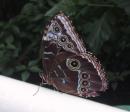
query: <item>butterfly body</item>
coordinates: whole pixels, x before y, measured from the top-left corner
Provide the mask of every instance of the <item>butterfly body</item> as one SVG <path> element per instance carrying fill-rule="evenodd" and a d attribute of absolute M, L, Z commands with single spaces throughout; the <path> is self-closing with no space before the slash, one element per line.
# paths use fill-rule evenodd
<path fill-rule="evenodd" d="M 85 49 L 83 42 L 79 37 L 67 16 L 66 17 L 63 13 L 59 13 L 54 17 L 46 27 L 46 30 L 44 31 L 44 35 L 42 39 L 42 43 L 43 53 L 42 51 L 43 56 L 42 58 L 44 69 L 44 73 L 42 77 L 49 85 L 53 85 L 57 90 L 70 94 L 79 96 L 84 97 L 93 97 L 98 95 L 98 92 L 107 90 L 107 83 L 105 74 L 103 69 L 102 69 L 100 64 L 94 56 L 89 52 Z"/>

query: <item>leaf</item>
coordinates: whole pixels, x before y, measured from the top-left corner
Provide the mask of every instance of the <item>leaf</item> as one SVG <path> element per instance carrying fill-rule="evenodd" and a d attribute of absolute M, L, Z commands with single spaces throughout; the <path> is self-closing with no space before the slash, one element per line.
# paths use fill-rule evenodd
<path fill-rule="evenodd" d="M 20 35 L 20 30 L 18 26 L 13 25 L 11 28 L 13 28 L 10 30 L 12 30 L 14 34 L 19 35 Z"/>
<path fill-rule="evenodd" d="M 21 77 L 23 81 L 26 81 L 29 77 L 30 75 L 28 71 L 24 71 L 23 73 L 22 71 Z"/>
<path fill-rule="evenodd" d="M 119 105 L 115 107 L 122 109 L 129 111 L 130 111 L 130 105 Z"/>
<path fill-rule="evenodd" d="M 14 40 L 13 36 L 11 35 L 12 36 L 8 36 L 7 40 L 6 38 L 6 43 L 9 44 L 13 42 Z"/>
<path fill-rule="evenodd" d="M 4 22 L 0 22 L 0 28 L 4 26 Z"/>
<path fill-rule="evenodd" d="M 16 66 L 16 70 L 18 71 L 22 71 L 26 69 L 26 66 L 24 65 L 18 65 L 20 66 Z"/>
<path fill-rule="evenodd" d="M 0 43 L 0 49 L 6 48 L 4 47 L 6 46 L 2 43 L 1 45 Z"/>
<path fill-rule="evenodd" d="M 10 68 L 3 68 L 3 71 L 1 71 L 3 75 L 4 74 L 6 76 L 11 76 L 11 75 L 14 71 L 14 69 Z"/>
<path fill-rule="evenodd" d="M 36 65 L 38 62 L 38 60 L 33 60 L 29 62 L 28 65 L 30 67 Z"/>
<path fill-rule="evenodd" d="M 54 6 L 55 4 L 54 0 L 49 0 L 47 1 L 50 6 Z"/>
<path fill-rule="evenodd" d="M 13 50 L 17 48 L 12 44 L 7 44 L 7 48 Z"/>
<path fill-rule="evenodd" d="M 12 49 L 13 50 L 17 48 L 13 45 L 14 38 L 12 37 L 14 36 L 10 36 L 5 40 L 7 44 L 6 48 L 7 46 L 8 49 Z"/>
<path fill-rule="evenodd" d="M 77 4 L 81 5 L 85 5 L 89 3 L 89 0 L 72 0 L 77 2 Z"/>
<path fill-rule="evenodd" d="M 100 19 L 94 21 L 94 23 L 89 24 L 87 29 L 89 29 L 90 33 L 89 31 L 89 36 L 87 38 L 89 39 L 87 40 L 90 47 L 91 48 L 92 48 L 95 53 L 99 52 L 101 47 L 102 47 L 103 43 L 109 39 L 111 34 L 112 34 L 112 32 L 110 24 L 108 23 L 107 16 L 108 16 L 107 13 L 104 13 Z"/>
<path fill-rule="evenodd" d="M 40 69 L 36 66 L 31 66 L 33 67 L 29 68 L 32 72 L 40 72 Z"/>
<path fill-rule="evenodd" d="M 53 16 L 54 14 L 60 12 L 58 11 L 63 11 L 67 13 L 67 11 L 69 15 L 75 15 L 73 14 L 77 12 L 75 11 L 77 8 L 74 1 L 72 0 L 68 0 L 64 1 L 66 0 L 62 0 L 55 5 L 53 6 L 55 7 L 53 7 L 45 13 L 45 16 Z"/>
<path fill-rule="evenodd" d="M 130 0 L 111 0 L 119 6 L 119 7 L 124 8 L 127 14 L 130 15 Z"/>
<path fill-rule="evenodd" d="M 35 10 L 36 12 L 36 6 L 31 3 L 27 3 L 22 9 L 21 13 L 24 14 L 29 14 L 27 15 L 32 14 L 34 13 Z"/>
<path fill-rule="evenodd" d="M 38 14 L 36 17 L 32 18 L 32 21 L 36 21 L 35 22 L 40 20 L 43 19 L 44 15 L 42 14 Z"/>
<path fill-rule="evenodd" d="M 60 2 L 55 5 L 53 6 L 55 7 L 53 7 L 45 13 L 45 16 L 51 16 L 55 14 L 57 12 L 63 9 L 64 5 L 62 4 L 64 4 L 64 0 L 61 0 Z"/>

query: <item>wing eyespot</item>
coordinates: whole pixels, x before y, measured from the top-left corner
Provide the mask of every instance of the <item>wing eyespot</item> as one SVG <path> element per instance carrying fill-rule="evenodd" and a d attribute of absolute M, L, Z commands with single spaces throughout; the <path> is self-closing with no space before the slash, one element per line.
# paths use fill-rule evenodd
<path fill-rule="evenodd" d="M 64 42 L 68 41 L 67 40 L 66 36 L 61 36 L 60 41 L 64 43 Z"/>
<path fill-rule="evenodd" d="M 86 88 L 81 88 L 81 91 L 84 92 L 86 91 Z"/>
<path fill-rule="evenodd" d="M 68 40 L 66 36 L 64 35 L 60 36 L 58 36 L 58 44 L 64 48 L 65 48 L 66 44 Z"/>
<path fill-rule="evenodd" d="M 80 66 L 80 61 L 76 59 L 67 59 L 66 64 L 68 68 L 74 71 L 75 71 L 79 69 L 81 65 Z"/>
<path fill-rule="evenodd" d="M 61 27 L 57 24 L 59 23 L 55 23 L 54 25 L 53 23 L 53 32 L 56 33 L 60 33 L 61 31 Z"/>
<path fill-rule="evenodd" d="M 87 86 L 88 84 L 88 82 L 87 81 L 83 81 L 82 84 L 83 86 Z"/>
<path fill-rule="evenodd" d="M 60 28 L 56 26 L 56 27 L 53 28 L 53 30 L 55 33 L 59 33 L 60 32 Z"/>
<path fill-rule="evenodd" d="M 73 49 L 74 47 L 74 45 L 70 42 L 66 44 L 66 47 L 69 49 Z"/>
<path fill-rule="evenodd" d="M 87 79 L 88 78 L 88 74 L 86 73 L 82 73 L 82 77 L 83 79 Z"/>

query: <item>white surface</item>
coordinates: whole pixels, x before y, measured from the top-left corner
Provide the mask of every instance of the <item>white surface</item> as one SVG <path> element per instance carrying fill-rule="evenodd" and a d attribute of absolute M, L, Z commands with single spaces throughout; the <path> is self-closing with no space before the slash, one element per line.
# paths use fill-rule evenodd
<path fill-rule="evenodd" d="M 125 111 L 115 108 L 105 105 L 90 101 L 90 100 L 80 98 L 65 94 L 55 91 L 43 88 L 44 87 L 41 87 L 38 93 L 34 96 L 32 95 L 37 91 L 38 87 L 38 86 L 33 85 L 9 78 L 2 76 L 0 76 L 0 112 L 125 112 Z"/>

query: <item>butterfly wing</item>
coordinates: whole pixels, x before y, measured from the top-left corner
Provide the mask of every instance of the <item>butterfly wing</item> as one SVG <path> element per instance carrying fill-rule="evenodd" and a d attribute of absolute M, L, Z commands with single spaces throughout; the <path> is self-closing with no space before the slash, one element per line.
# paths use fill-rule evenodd
<path fill-rule="evenodd" d="M 86 52 L 86 50 L 81 39 L 79 39 L 79 37 L 77 33 L 75 33 L 75 29 L 72 25 L 70 20 L 69 20 L 67 16 L 64 15 L 64 13 L 60 13 L 56 15 L 50 22 L 46 27 L 45 31 L 44 32 L 43 40 L 46 41 L 50 41 L 57 44 L 57 45 L 61 47 L 67 51 L 73 52 L 79 54 L 77 53 Z"/>
<path fill-rule="evenodd" d="M 46 27 L 43 38 L 42 39 L 42 46 L 44 50 L 43 53 L 43 58 L 42 58 L 45 71 L 43 76 L 45 80 L 48 84 L 53 85 L 56 89 L 66 93 L 84 97 L 92 97 L 97 96 L 99 91 L 105 91 L 107 88 L 107 83 L 104 70 L 102 69 L 101 64 L 97 61 L 96 57 L 91 54 L 91 53 L 87 52 L 83 44 L 83 42 L 79 37 L 67 16 L 66 17 L 63 13 L 59 13 L 54 17 Z"/>
<path fill-rule="evenodd" d="M 42 58 L 44 67 L 44 73 L 46 77 L 52 77 L 48 74 L 53 70 L 53 66 L 57 63 L 55 60 L 56 56 L 60 53 L 64 51 L 64 52 L 67 51 L 72 52 L 78 54 L 81 52 L 85 52 L 86 51 L 84 46 L 83 45 L 81 40 L 77 37 L 76 33 L 72 33 L 70 32 L 75 32 L 74 29 L 74 27 L 72 27 L 71 22 L 67 19 L 69 18 L 62 13 L 59 13 L 47 24 L 45 28 L 44 33 L 42 40 L 42 44 L 43 54 Z M 46 79 L 45 76 L 44 79 Z"/>

